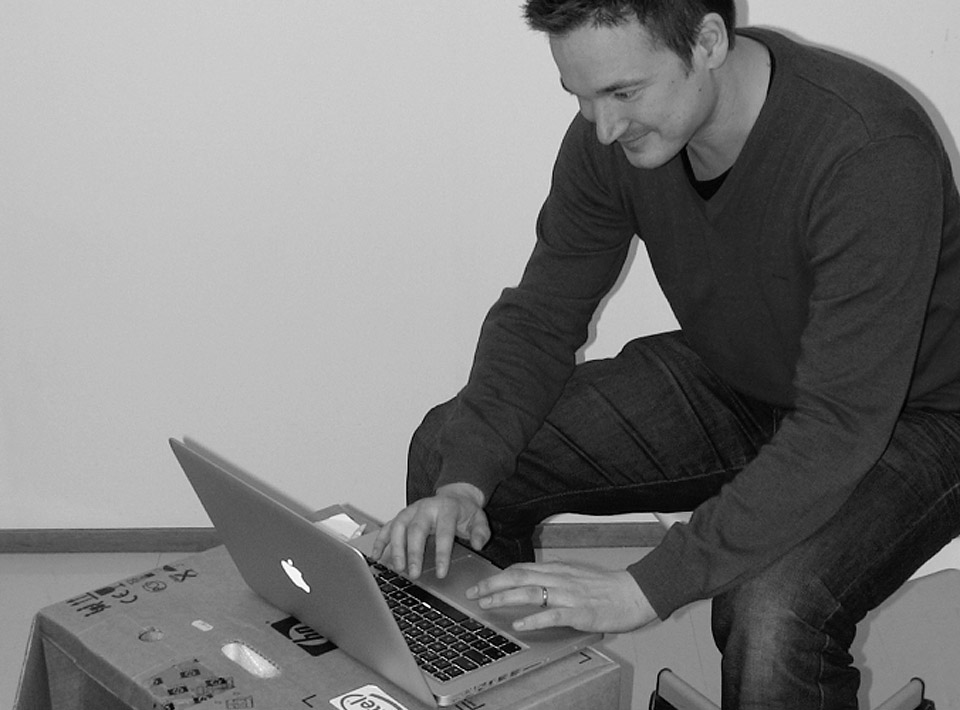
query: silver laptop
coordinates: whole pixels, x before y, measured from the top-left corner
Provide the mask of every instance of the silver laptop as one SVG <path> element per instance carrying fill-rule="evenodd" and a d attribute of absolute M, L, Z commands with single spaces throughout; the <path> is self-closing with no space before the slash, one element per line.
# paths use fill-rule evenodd
<path fill-rule="evenodd" d="M 486 611 L 466 599 L 464 591 L 499 568 L 458 543 L 446 578 L 438 580 L 429 564 L 415 583 L 370 559 L 375 531 L 348 543 L 319 528 L 311 519 L 311 510 L 191 440 L 169 440 L 174 452 L 245 582 L 271 604 L 301 620 L 337 644 L 339 648 L 426 704 L 447 706 L 565 656 L 601 639 L 601 634 L 584 633 L 565 628 L 516 633 L 511 628 L 511 620 L 531 613 L 531 608 Z"/>

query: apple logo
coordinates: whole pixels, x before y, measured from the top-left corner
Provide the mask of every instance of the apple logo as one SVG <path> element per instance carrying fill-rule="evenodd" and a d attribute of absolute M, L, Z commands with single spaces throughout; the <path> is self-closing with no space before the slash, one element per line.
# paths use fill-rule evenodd
<path fill-rule="evenodd" d="M 295 585 L 306 593 L 310 593 L 311 589 L 308 583 L 304 580 L 303 575 L 299 569 L 295 565 L 292 559 L 285 559 L 280 562 L 281 566 L 286 574 L 293 583 Z"/>

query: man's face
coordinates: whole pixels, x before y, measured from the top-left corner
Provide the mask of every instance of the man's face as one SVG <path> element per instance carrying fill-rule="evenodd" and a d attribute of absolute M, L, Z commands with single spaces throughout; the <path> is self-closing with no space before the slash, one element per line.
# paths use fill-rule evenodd
<path fill-rule="evenodd" d="M 615 27 L 584 26 L 564 36 L 551 36 L 550 45 L 564 88 L 578 99 L 583 116 L 596 125 L 597 137 L 605 146 L 618 141 L 630 164 L 640 168 L 656 168 L 669 161 L 706 126 L 717 101 L 708 73 L 696 48 L 690 68 L 674 52 L 656 45 L 645 28 L 635 19 L 629 23 Z"/>

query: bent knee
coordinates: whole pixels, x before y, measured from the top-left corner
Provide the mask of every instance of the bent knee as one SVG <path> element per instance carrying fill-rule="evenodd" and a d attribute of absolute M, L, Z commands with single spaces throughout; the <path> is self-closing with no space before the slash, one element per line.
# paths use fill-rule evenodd
<path fill-rule="evenodd" d="M 723 652 L 733 644 L 739 647 L 739 652 L 754 654 L 771 659 L 789 649 L 788 653 L 803 652 L 818 652 L 823 649 L 826 636 L 845 647 L 852 643 L 855 624 L 846 624 L 841 606 L 833 595 L 816 576 L 761 574 L 736 588 L 715 598 L 713 604 L 712 629 L 718 648 Z"/>
<path fill-rule="evenodd" d="M 713 604 L 713 634 L 722 655 L 724 706 L 747 708 L 855 707 L 860 674 L 853 666 L 849 649 L 856 631 L 856 623 L 816 577 L 762 575 L 716 598 Z M 826 706 L 819 704 L 826 696 L 832 699 Z"/>

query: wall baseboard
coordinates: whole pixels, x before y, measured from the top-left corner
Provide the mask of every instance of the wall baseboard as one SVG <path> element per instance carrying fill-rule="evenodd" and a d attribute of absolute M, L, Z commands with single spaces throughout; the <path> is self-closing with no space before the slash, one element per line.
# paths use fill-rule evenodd
<path fill-rule="evenodd" d="M 189 528 L 175 527 L 169 528 L 46 529 L 0 529 L 0 554 L 21 553 L 39 554 L 54 553 L 118 553 L 147 552 L 168 553 L 177 552 L 190 553 L 202 551 L 221 544 L 216 532 L 212 527 Z M 658 523 L 650 522 L 633 523 L 550 523 L 537 527 L 534 538 L 535 545 L 542 548 L 628 547 L 653 547 L 663 538 L 664 530 Z"/>
<path fill-rule="evenodd" d="M 198 552 L 221 544 L 214 528 L 175 528 L 41 529 L 0 529 L 0 553 L 30 553 L 35 554 L 58 553 L 79 553 Z"/>

